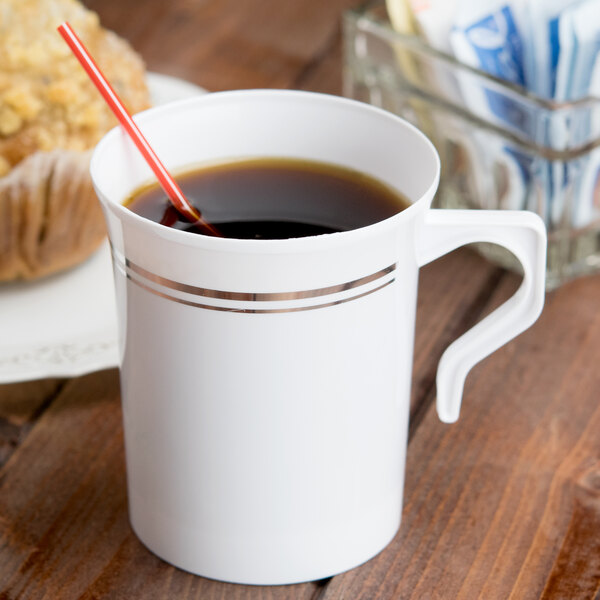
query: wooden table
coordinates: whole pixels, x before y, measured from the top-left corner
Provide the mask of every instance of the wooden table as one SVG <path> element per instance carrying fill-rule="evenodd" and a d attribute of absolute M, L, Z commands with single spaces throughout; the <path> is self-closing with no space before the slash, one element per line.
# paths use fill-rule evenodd
<path fill-rule="evenodd" d="M 441 352 L 450 342 L 513 292 L 519 278 L 462 249 L 424 268 L 421 273 L 404 512 L 400 532 L 385 550 L 363 566 L 325 581 L 280 587 L 239 586 L 207 580 L 175 569 L 152 555 L 138 541 L 128 525 L 118 375 L 116 368 L 68 380 L 46 380 L 0 386 L 0 599 L 264 599 L 364 600 L 383 599 L 526 598 L 599 599 L 600 591 L 600 276 L 577 280 L 548 295 L 545 311 L 535 326 L 476 367 L 467 379 L 461 418 L 456 425 L 443 425 L 436 417 L 434 375 Z M 253 87 L 282 87 L 341 93 L 341 14 L 354 0 L 195 0 L 88 0 L 105 24 L 133 42 L 152 70 L 182 77 L 212 90 Z"/>

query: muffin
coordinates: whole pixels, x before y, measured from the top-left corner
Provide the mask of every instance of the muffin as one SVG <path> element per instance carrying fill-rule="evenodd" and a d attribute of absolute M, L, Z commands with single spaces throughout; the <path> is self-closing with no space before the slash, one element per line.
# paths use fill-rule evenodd
<path fill-rule="evenodd" d="M 142 61 L 126 42 L 100 26 L 97 15 L 81 6 L 76 0 L 3 0 L 0 9 L 0 281 L 41 277 L 72 266 L 82 261 L 95 250 L 105 235 L 103 216 L 89 177 L 89 161 L 92 148 L 106 132 L 116 124 L 116 119 L 69 49 L 56 30 L 61 21 L 69 21 L 130 111 L 134 113 L 149 107 L 150 101 Z"/>

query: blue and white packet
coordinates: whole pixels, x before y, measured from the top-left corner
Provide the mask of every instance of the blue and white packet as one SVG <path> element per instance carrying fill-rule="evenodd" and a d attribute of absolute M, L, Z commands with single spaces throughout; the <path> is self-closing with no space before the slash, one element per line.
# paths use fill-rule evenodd
<path fill-rule="evenodd" d="M 500 79 L 525 87 L 524 53 L 525 53 L 520 12 L 506 0 L 495 0 L 480 2 L 462 0 L 450 38 L 451 46 L 456 58 L 463 63 L 486 72 Z M 464 91 L 471 110 L 492 122 L 519 132 L 530 130 L 530 115 L 518 101 L 513 101 L 504 94 L 493 90 L 493 86 L 477 84 L 468 86 Z"/>
<path fill-rule="evenodd" d="M 567 78 L 573 61 L 564 55 L 573 53 L 573 45 L 570 39 L 566 36 L 561 24 L 568 8 L 581 4 L 584 0 L 528 0 L 525 4 L 525 14 L 528 30 L 527 34 L 531 41 L 531 48 L 526 54 L 525 68 L 527 88 L 542 98 L 564 100 L 568 95 L 568 86 L 561 78 Z M 562 88 L 559 92 L 564 98 L 557 98 L 557 84 Z"/>
<path fill-rule="evenodd" d="M 499 78 L 524 87 L 541 97 L 560 102 L 576 100 L 595 94 L 600 96 L 600 0 L 478 0 L 461 0 L 450 39 L 452 50 L 459 61 L 487 72 Z M 483 152 L 494 153 L 498 162 L 515 178 L 506 194 L 508 207 L 529 208 L 541 214 L 549 226 L 584 226 L 600 215 L 596 199 L 596 187 L 600 181 L 600 148 L 579 158 L 567 161 L 546 159 L 505 142 L 499 145 L 499 138 L 483 133 L 478 136 Z M 465 78 L 461 83 L 464 99 L 471 112 L 535 144 L 560 152 L 584 144 L 600 135 L 600 112 L 573 109 L 572 117 L 564 118 L 565 113 L 553 113 L 545 127 L 540 127 L 541 120 L 527 104 L 495 90 L 484 82 L 478 84 Z"/>
<path fill-rule="evenodd" d="M 568 100 L 576 100 L 596 95 L 600 93 L 600 2 L 589 0 L 580 3 L 565 12 L 565 30 L 569 29 L 570 39 L 574 49 L 574 57 L 571 72 Z M 596 148 L 586 155 L 582 162 L 582 173 L 575 191 L 575 200 L 572 212 L 572 222 L 575 227 L 582 227 L 600 217 L 600 209 L 598 197 L 600 180 L 600 149 Z M 584 144 L 600 136 L 600 113 L 597 109 L 588 114 L 584 112 L 584 117 L 574 124 L 576 137 Z"/>
<path fill-rule="evenodd" d="M 493 2 L 481 2 L 475 5 L 469 2 L 461 3 L 457 18 L 451 33 L 451 46 L 456 56 L 464 63 L 478 68 L 504 80 L 524 86 L 525 82 L 522 33 L 518 30 L 514 9 L 504 0 L 500 0 Z M 471 10 L 464 10 L 468 4 Z"/>
<path fill-rule="evenodd" d="M 524 47 L 520 14 L 508 0 L 494 0 L 483 2 L 461 0 L 455 23 L 451 33 L 450 43 L 456 58 L 463 63 L 520 86 L 525 86 Z M 506 173 L 506 186 L 501 201 L 504 208 L 525 209 L 530 177 L 529 159 L 525 153 L 508 145 L 497 135 L 482 130 L 476 135 L 481 154 L 480 163 L 487 166 L 491 163 L 499 171 Z M 463 97 L 470 111 L 491 123 L 519 134 L 530 129 L 530 115 L 522 104 L 503 93 L 495 90 L 493 84 L 486 84 L 465 74 L 461 79 Z"/>
<path fill-rule="evenodd" d="M 436 0 L 426 3 L 410 0 L 421 30 L 431 46 L 454 53 L 457 60 L 500 79 L 525 88 L 540 97 L 560 103 L 574 101 L 591 96 L 600 97 L 600 0 L 450 0 L 449 4 Z M 581 147 L 600 137 L 600 109 L 581 106 L 540 114 L 543 109 L 504 88 L 463 69 L 458 78 L 458 90 L 455 81 L 441 80 L 437 82 L 449 90 L 454 87 L 471 113 L 525 141 L 524 145 L 510 142 L 501 134 L 482 128 L 474 133 L 471 127 L 464 127 L 464 134 L 457 130 L 457 138 L 465 137 L 463 146 L 480 172 L 474 177 L 491 179 L 490 168 L 503 173 L 507 182 L 498 201 L 506 208 L 529 208 L 542 216 L 550 227 L 582 227 L 600 218 L 600 148 L 584 153 L 578 158 L 549 160 L 535 150 L 536 145 L 558 153 Z"/>
<path fill-rule="evenodd" d="M 593 93 L 593 84 L 600 85 L 600 64 L 598 60 L 600 49 L 600 38 L 598 26 L 600 22 L 600 3 L 596 0 L 528 0 L 527 12 L 533 46 L 526 60 L 527 87 L 540 96 L 559 102 L 577 101 Z M 549 224 L 556 227 L 583 227 L 598 217 L 598 208 L 595 204 L 595 188 L 598 178 L 598 151 L 595 150 L 578 158 L 566 161 L 543 161 L 546 169 L 538 169 L 537 177 L 546 184 L 546 197 L 549 203 Z M 544 143 L 557 151 L 584 145 L 598 135 L 600 128 L 600 114 L 593 116 L 592 111 L 580 106 L 572 109 L 569 120 L 558 118 L 549 125 L 549 137 Z"/>

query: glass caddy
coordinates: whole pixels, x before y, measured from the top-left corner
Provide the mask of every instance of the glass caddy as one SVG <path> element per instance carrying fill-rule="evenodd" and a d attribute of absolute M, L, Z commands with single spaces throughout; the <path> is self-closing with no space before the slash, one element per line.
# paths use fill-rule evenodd
<path fill-rule="evenodd" d="M 442 174 L 435 205 L 446 208 L 499 209 L 525 209 L 534 211 L 544 219 L 548 232 L 547 290 L 553 289 L 573 278 L 600 271 L 600 99 L 591 97 L 572 102 L 555 102 L 538 97 L 519 87 L 462 64 L 450 56 L 434 49 L 417 36 L 400 34 L 391 27 L 383 2 L 371 2 L 344 14 L 344 95 L 376 105 L 401 116 L 414 124 L 432 140 L 442 159 Z M 503 266 L 519 272 L 519 262 L 506 251 L 495 246 L 479 245 L 479 249 L 486 257 Z"/>

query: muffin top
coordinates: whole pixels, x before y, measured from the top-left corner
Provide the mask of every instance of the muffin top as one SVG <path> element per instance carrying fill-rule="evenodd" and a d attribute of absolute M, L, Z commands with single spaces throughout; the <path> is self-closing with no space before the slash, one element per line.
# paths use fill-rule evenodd
<path fill-rule="evenodd" d="M 150 104 L 148 91 L 145 83 L 143 62 L 127 43 L 114 34 L 100 27 L 98 16 L 81 5 L 75 0 L 1 0 L 0 5 L 0 177 L 7 173 L 25 157 L 37 151 L 48 151 L 59 148 L 80 151 L 93 147 L 103 135 L 116 124 L 116 119 L 56 29 L 64 21 L 69 21 L 129 110 L 134 113 L 147 108 Z"/>

